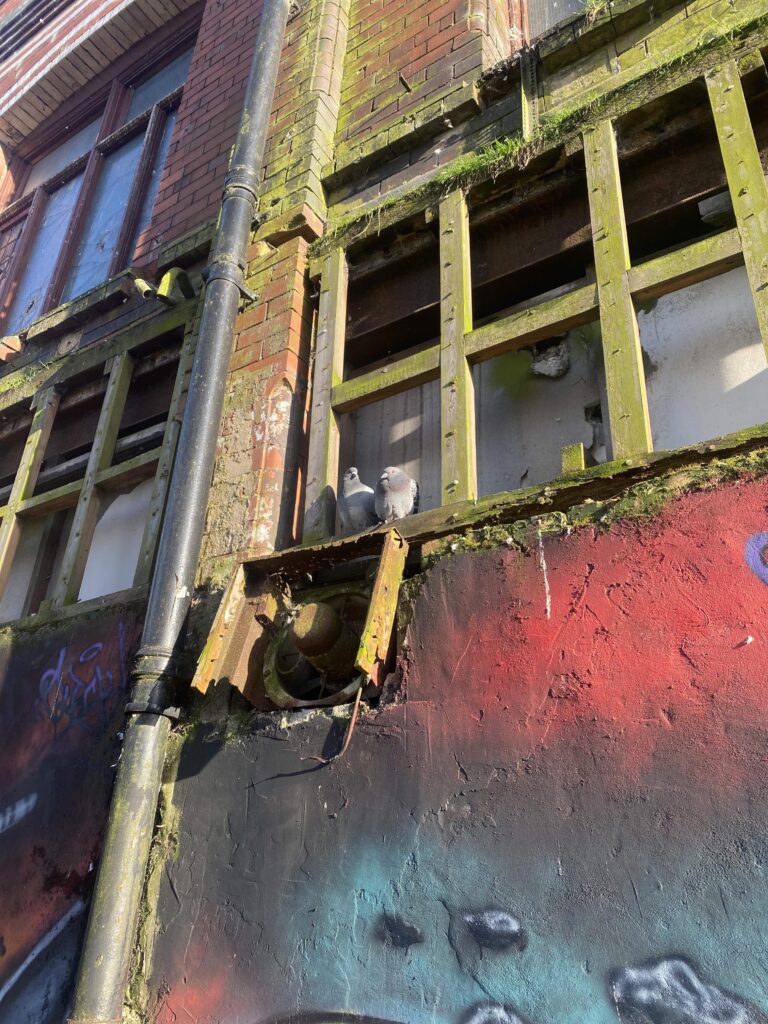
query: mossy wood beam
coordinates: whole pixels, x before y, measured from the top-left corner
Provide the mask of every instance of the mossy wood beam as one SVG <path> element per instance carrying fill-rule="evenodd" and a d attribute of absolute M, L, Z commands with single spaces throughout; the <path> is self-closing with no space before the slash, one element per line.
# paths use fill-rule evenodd
<path fill-rule="evenodd" d="M 303 539 L 308 542 L 317 542 L 334 534 L 336 505 L 336 490 L 339 472 L 339 452 L 340 436 L 337 416 L 333 409 L 331 396 L 334 387 L 342 382 L 343 374 L 348 282 L 348 265 L 344 250 L 336 249 L 326 257 L 322 274 L 314 360 L 310 438 L 309 445 Z"/>
<path fill-rule="evenodd" d="M 472 363 L 489 359 L 508 351 L 525 347 L 596 320 L 599 306 L 596 285 L 590 284 L 573 291 L 512 314 L 471 331 L 465 338 L 465 350 Z"/>
<path fill-rule="evenodd" d="M 147 317 L 117 332 L 107 340 L 96 342 L 79 352 L 59 359 L 52 363 L 41 363 L 17 365 L 18 360 L 14 362 L 12 371 L 0 381 L 0 412 L 27 398 L 32 398 L 42 387 L 63 384 L 68 378 L 81 374 L 123 352 L 145 344 L 181 326 L 194 316 L 195 302 L 186 302 Z"/>
<path fill-rule="evenodd" d="M 336 413 L 350 412 L 371 402 L 412 389 L 423 383 L 438 379 L 440 372 L 440 345 L 435 345 L 417 353 L 406 356 L 378 369 L 373 370 L 335 386 L 332 391 L 332 405 Z"/>
<path fill-rule="evenodd" d="M 459 534 L 470 529 L 498 526 L 506 528 L 498 539 L 499 544 L 513 536 L 515 522 L 553 512 L 567 512 L 587 504 L 620 498 L 631 485 L 653 480 L 656 489 L 661 474 L 681 471 L 677 478 L 681 491 L 686 489 L 682 479 L 689 473 L 693 488 L 697 479 L 706 478 L 709 465 L 716 475 L 720 460 L 752 454 L 767 467 L 765 450 L 768 445 L 768 423 L 724 437 L 679 449 L 653 452 L 588 468 L 577 476 L 563 477 L 547 484 L 483 497 L 478 500 L 435 508 L 398 521 L 398 531 L 412 547 L 442 537 Z M 248 578 L 259 580 L 266 574 L 279 573 L 289 579 L 357 558 L 376 556 L 381 551 L 382 535 L 389 528 L 383 525 L 354 536 L 337 539 L 317 545 L 304 545 L 269 554 L 241 552 L 237 560 L 246 564 Z"/>
<path fill-rule="evenodd" d="M 584 446 L 582 442 L 578 442 L 566 446 L 562 448 L 562 471 L 563 475 L 584 471 L 586 467 L 585 452 Z"/>
<path fill-rule="evenodd" d="M 113 455 L 126 398 L 133 371 L 134 361 L 129 352 L 123 352 L 112 359 L 109 366 L 109 380 L 72 525 L 53 592 L 52 605 L 58 607 L 76 601 L 79 593 L 90 544 L 97 521 L 100 499 L 97 483 L 99 475 L 110 466 Z"/>
<path fill-rule="evenodd" d="M 584 143 L 602 338 L 613 450 L 617 459 L 652 450 L 652 440 L 637 320 L 629 283 L 630 261 L 614 128 L 610 119 L 605 119 L 584 134 Z"/>
<path fill-rule="evenodd" d="M 657 257 L 631 269 L 629 273 L 630 290 L 634 299 L 641 301 L 651 300 L 730 271 L 744 263 L 739 232 L 734 228 L 693 243 L 680 250 Z"/>
<path fill-rule="evenodd" d="M 26 499 L 19 507 L 19 513 L 27 517 L 41 517 L 76 506 L 83 481 L 79 479 Z"/>
<path fill-rule="evenodd" d="M 160 457 L 160 447 L 138 454 L 130 459 L 107 468 L 96 475 L 96 486 L 103 491 L 116 491 L 132 486 L 153 475 Z"/>
<path fill-rule="evenodd" d="M 756 312 L 764 345 L 768 353 L 768 185 L 764 175 L 737 63 L 733 59 L 712 70 L 705 76 L 738 229 L 741 239 L 744 261 L 754 300 Z"/>
<path fill-rule="evenodd" d="M 10 495 L 0 527 L 0 594 L 4 588 L 11 570 L 21 531 L 21 522 L 18 513 L 20 506 L 33 493 L 59 403 L 59 395 L 54 388 L 47 388 L 40 394 Z"/>
<path fill-rule="evenodd" d="M 197 339 L 198 318 L 187 323 L 161 448 L 155 472 L 155 479 L 133 582 L 133 586 L 140 586 L 149 582 L 167 494 L 167 490 L 182 420 L 183 406 L 187 393 Z"/>
<path fill-rule="evenodd" d="M 467 206 L 464 193 L 457 189 L 440 203 L 439 225 L 440 231 L 440 280 L 441 314 L 440 369 L 441 404 L 441 475 L 443 504 L 475 498 L 477 492 L 474 385 L 465 349 L 465 336 L 472 331 L 472 309 L 469 226 Z"/>

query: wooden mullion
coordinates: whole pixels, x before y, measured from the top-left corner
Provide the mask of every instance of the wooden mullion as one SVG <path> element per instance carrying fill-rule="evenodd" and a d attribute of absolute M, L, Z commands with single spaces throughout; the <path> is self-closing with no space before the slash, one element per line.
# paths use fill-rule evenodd
<path fill-rule="evenodd" d="M 95 148 L 89 155 L 81 185 L 50 283 L 39 316 L 58 304 L 72 266 L 74 257 L 91 204 L 102 168 L 103 155 Z"/>
<path fill-rule="evenodd" d="M 473 328 L 468 214 L 465 197 L 461 191 L 454 191 L 440 203 L 440 278 L 441 312 L 440 369 L 441 395 L 441 475 L 443 504 L 464 500 L 473 500 L 477 494 L 474 384 L 465 349 L 465 338 Z"/>
<path fill-rule="evenodd" d="M 5 174 L 0 185 L 0 210 L 12 203 L 15 197 L 20 194 L 21 185 L 28 177 L 32 166 L 14 154 L 8 162 Z"/>
<path fill-rule="evenodd" d="M 111 463 L 134 365 L 134 360 L 129 353 L 125 352 L 113 358 L 109 371 L 109 380 L 75 514 L 57 579 L 55 583 L 52 602 L 55 607 L 77 601 L 90 545 L 98 516 L 100 497 L 96 484 L 99 474 L 108 467 Z"/>
<path fill-rule="evenodd" d="M 0 286 L 0 316 L 4 318 L 10 304 L 8 300 L 13 285 L 17 280 L 21 267 L 25 264 L 29 249 L 39 227 L 48 197 L 43 188 L 38 187 L 35 191 L 21 234 L 16 245 L 5 279 Z M 0 327 L 0 334 L 4 333 L 2 327 Z"/>
<path fill-rule="evenodd" d="M 600 310 L 600 318 L 613 450 L 615 459 L 652 451 L 652 439 L 637 319 L 629 284 L 630 260 L 614 126 L 609 118 L 584 133 L 584 146 L 593 237 L 595 266 Z"/>
<path fill-rule="evenodd" d="M 105 106 L 97 138 L 97 145 L 102 142 L 121 125 L 124 113 L 128 104 L 129 91 L 119 80 L 114 80 L 111 85 L 108 97 Z"/>
<path fill-rule="evenodd" d="M 21 531 L 21 523 L 18 515 L 19 505 L 33 493 L 59 403 L 59 396 L 55 388 L 48 388 L 40 394 L 12 489 L 0 527 L 0 593 L 4 587 L 11 569 Z"/>
<path fill-rule="evenodd" d="M 732 60 L 712 70 L 705 76 L 737 225 L 741 241 L 747 275 L 749 280 L 764 346 L 768 354 L 768 185 L 764 175 L 737 63 Z"/>
<path fill-rule="evenodd" d="M 164 111 L 156 105 L 152 110 L 146 130 L 136 173 L 131 190 L 117 244 L 109 269 L 109 277 L 114 276 L 127 266 L 134 254 L 129 249 L 138 221 L 142 205 L 162 137 L 166 115 Z"/>
<path fill-rule="evenodd" d="M 335 526 L 336 500 L 336 488 L 338 483 L 340 434 L 337 416 L 333 409 L 331 396 L 333 387 L 341 383 L 343 377 L 348 288 L 348 264 L 344 250 L 336 249 L 326 257 L 322 275 L 314 360 L 311 417 L 303 537 L 305 543 L 314 543 L 333 535 Z"/>
<path fill-rule="evenodd" d="M 159 537 L 171 473 L 181 426 L 197 340 L 198 321 L 196 317 L 187 327 L 181 352 L 160 454 L 155 472 L 155 478 L 133 583 L 134 587 L 150 582 L 156 548 Z"/>

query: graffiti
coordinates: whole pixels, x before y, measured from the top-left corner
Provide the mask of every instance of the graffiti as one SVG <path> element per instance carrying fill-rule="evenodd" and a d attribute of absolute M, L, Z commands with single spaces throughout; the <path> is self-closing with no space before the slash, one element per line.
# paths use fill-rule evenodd
<path fill-rule="evenodd" d="M 0 748 L 3 752 L 3 773 L 0 782 L 0 877 L 14 882 L 0 889 L 0 1024 L 58 1024 L 63 1019 L 85 924 L 85 910 L 99 853 L 118 751 L 116 735 L 122 723 L 129 658 L 138 637 L 138 623 L 121 610 L 120 617 L 110 614 L 21 632 L 0 654 Z"/>
<path fill-rule="evenodd" d="M 755 575 L 768 585 L 768 532 L 761 532 L 749 537 L 745 547 L 745 559 L 748 566 Z"/>
<path fill-rule="evenodd" d="M 41 675 L 38 688 L 38 709 L 41 715 L 51 721 L 57 731 L 74 726 L 93 732 L 104 730 L 117 689 L 126 689 L 126 666 L 124 654 L 124 632 L 122 623 L 118 623 L 118 637 L 120 657 L 118 674 L 102 664 L 104 644 L 100 642 L 92 643 L 78 654 L 70 655 L 68 646 L 61 646 L 54 665 L 46 669 Z"/>
<path fill-rule="evenodd" d="M 4 810 L 0 811 L 0 834 L 8 830 L 19 823 L 33 810 L 37 803 L 38 798 L 36 793 L 32 793 L 25 797 L 20 798 L 16 803 Z"/>
<path fill-rule="evenodd" d="M 649 523 L 635 521 L 544 537 L 552 613 L 547 618 L 533 530 L 530 548 L 473 550 L 442 558 L 416 578 L 405 598 L 401 698 L 363 716 L 345 762 L 315 775 L 296 775 L 303 753 L 322 748 L 333 725 L 321 716 L 270 730 L 257 719 L 211 761 L 204 732 L 185 743 L 174 800 L 183 812 L 179 850 L 161 882 L 149 1017 L 158 1024 L 273 1021 L 444 1024 L 768 1024 L 765 938 L 768 795 L 765 785 L 768 647 L 764 640 L 765 583 L 744 564 L 745 541 L 766 518 L 768 481 L 690 494 L 670 503 Z"/>
<path fill-rule="evenodd" d="M 379 923 L 378 935 L 381 941 L 399 949 L 406 949 L 415 944 L 423 943 L 423 934 L 418 927 L 408 922 L 399 915 L 383 914 Z"/>
<path fill-rule="evenodd" d="M 690 963 L 680 957 L 659 960 L 637 967 L 628 967 L 615 973 L 612 982 L 612 991 L 619 1018 L 629 1024 L 727 1024 L 768 1024 L 768 1016 L 729 993 L 703 981 Z"/>
<path fill-rule="evenodd" d="M 527 937 L 518 920 L 506 911 L 492 909 L 472 914 L 464 914 L 464 920 L 478 945 L 486 949 L 502 950 L 513 948 L 522 952 L 527 946 Z"/>
<path fill-rule="evenodd" d="M 491 1003 L 484 1003 L 470 1010 L 468 1014 L 462 1018 L 461 1024 L 524 1024 L 523 1020 L 510 1007 Z"/>

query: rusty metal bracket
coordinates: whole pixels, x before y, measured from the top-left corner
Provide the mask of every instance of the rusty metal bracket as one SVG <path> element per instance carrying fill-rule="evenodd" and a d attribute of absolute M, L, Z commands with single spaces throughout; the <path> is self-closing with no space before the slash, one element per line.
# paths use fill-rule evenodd
<path fill-rule="evenodd" d="M 385 535 L 368 611 L 359 646 L 355 664 L 356 669 L 377 686 L 382 685 L 386 661 L 390 646 L 398 601 L 400 585 L 402 581 L 409 547 L 408 542 L 394 528 Z"/>

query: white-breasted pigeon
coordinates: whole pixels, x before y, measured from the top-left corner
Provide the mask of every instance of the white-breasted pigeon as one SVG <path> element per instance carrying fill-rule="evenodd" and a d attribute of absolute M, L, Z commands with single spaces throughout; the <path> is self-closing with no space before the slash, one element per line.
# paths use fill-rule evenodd
<path fill-rule="evenodd" d="M 374 490 L 361 481 L 356 467 L 351 467 L 345 471 L 342 479 L 341 492 L 338 502 L 338 510 L 342 528 L 345 533 L 354 533 L 359 532 L 377 524 L 378 520 L 375 509 Z"/>
<path fill-rule="evenodd" d="M 386 523 L 403 518 L 418 511 L 419 499 L 419 490 L 418 483 L 414 480 L 403 470 L 398 467 L 389 467 L 384 470 L 375 487 L 375 511 L 380 521 Z"/>

